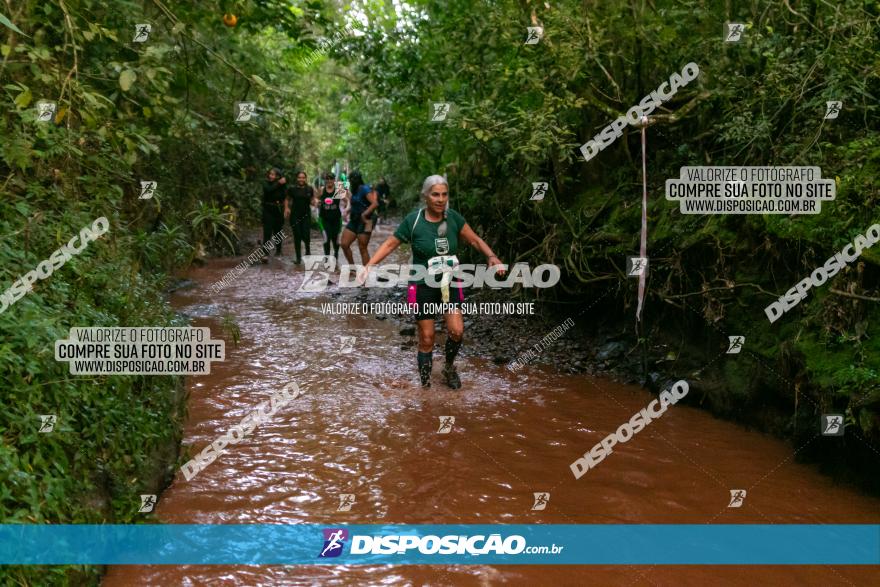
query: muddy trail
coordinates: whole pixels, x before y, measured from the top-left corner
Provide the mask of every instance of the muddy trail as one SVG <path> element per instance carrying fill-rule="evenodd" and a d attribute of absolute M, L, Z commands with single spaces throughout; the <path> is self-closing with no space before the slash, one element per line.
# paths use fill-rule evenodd
<path fill-rule="evenodd" d="M 226 334 L 226 361 L 213 363 L 211 375 L 187 379 L 190 396 L 184 441 L 193 456 L 292 380 L 305 392 L 188 482 L 180 473 L 160 497 L 155 515 L 163 523 L 373 524 L 516 523 L 681 523 L 698 524 L 877 523 L 880 519 L 880 501 L 835 484 L 812 467 L 794 463 L 797 448 L 764 434 L 748 431 L 690 406 L 674 406 L 578 481 L 568 465 L 654 398 L 648 391 L 600 377 L 560 374 L 547 366 L 533 365 L 513 374 L 487 357 L 464 353 L 458 362 L 464 388 L 451 392 L 440 381 L 442 335 L 438 335 L 432 389 L 418 387 L 413 336 L 401 335 L 401 323 L 369 316 L 323 314 L 322 304 L 357 297 L 355 292 L 298 292 L 304 269 L 291 265 L 292 243 L 286 242 L 285 257 L 254 266 L 218 294 L 208 288 L 244 258 L 215 259 L 188 273 L 196 285 L 174 293 L 173 306 L 219 337 L 224 314 L 234 316 L 241 330 L 237 347 Z M 104 586 L 155 585 L 717 585 L 863 585 L 880 583 L 880 569 L 863 567 L 714 566 L 334 566 L 121 566 L 109 568 Z M 731 488 L 748 490 L 742 508 L 728 508 Z M 530 511 L 537 491 L 550 492 L 549 506 L 544 511 Z M 456 416 L 452 433 L 437 434 L 440 416 Z M 350 512 L 337 512 L 340 494 L 356 495 Z M 392 230 L 382 225 L 371 243 L 371 252 Z M 312 253 L 320 253 L 320 242 L 313 238 Z M 399 250 L 395 262 L 408 261 Z"/>

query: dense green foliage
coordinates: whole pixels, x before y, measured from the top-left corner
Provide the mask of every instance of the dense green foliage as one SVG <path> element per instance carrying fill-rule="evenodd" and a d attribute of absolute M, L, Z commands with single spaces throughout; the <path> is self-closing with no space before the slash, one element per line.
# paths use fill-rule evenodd
<path fill-rule="evenodd" d="M 0 519 L 4 522 L 72 523 L 133 522 L 151 517 L 137 512 L 140 493 L 157 493 L 172 471 L 183 413 L 182 381 L 177 377 L 70 376 L 67 363 L 54 361 L 54 341 L 66 338 L 70 326 L 181 326 L 162 295 L 168 275 L 208 249 L 227 250 L 237 247 L 236 221 L 254 219 L 259 204 L 257 181 L 266 165 L 291 166 L 298 147 L 292 132 L 298 122 L 294 63 L 313 50 L 323 20 L 316 2 L 237 2 L 225 9 L 236 11 L 240 21 L 236 29 L 222 25 L 223 7 L 199 2 L 65 0 L 57 2 L 26 1 L 0 4 L 7 25 L 0 26 L 2 139 L 0 151 L 0 288 L 5 289 L 100 216 L 108 217 L 111 229 L 0 315 L 0 370 L 3 386 L 0 415 Z M 2 568 L 0 582 L 22 584 L 63 583 L 96 576 L 96 569 Z M 256 123 L 234 124 L 234 101 L 257 101 L 260 115 Z M 37 123 L 36 101 L 53 100 L 59 105 L 53 122 Z M 141 179 L 159 182 L 154 199 L 138 200 Z M 39 434 L 40 414 L 58 414 L 55 432 Z M 138 22 L 152 24 L 148 43 L 131 43 Z"/>

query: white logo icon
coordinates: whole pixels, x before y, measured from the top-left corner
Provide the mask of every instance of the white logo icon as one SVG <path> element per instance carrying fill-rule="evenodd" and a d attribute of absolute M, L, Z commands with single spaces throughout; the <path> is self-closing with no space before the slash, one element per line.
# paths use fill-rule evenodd
<path fill-rule="evenodd" d="M 730 502 L 727 508 L 738 508 L 742 506 L 746 497 L 746 490 L 731 489 L 730 492 Z"/>
<path fill-rule="evenodd" d="M 537 511 L 544 510 L 549 502 L 550 496 L 549 492 L 535 492 L 533 493 L 535 501 L 531 509 L 533 511 Z"/>
<path fill-rule="evenodd" d="M 341 336 L 340 338 L 341 340 L 340 353 L 346 354 L 350 354 L 353 350 L 356 337 L 350 336 Z"/>
<path fill-rule="evenodd" d="M 152 512 L 157 502 L 156 495 L 152 494 L 147 495 L 144 494 L 140 495 L 141 501 L 141 505 L 138 511 L 140 513 L 148 513 Z"/>
<path fill-rule="evenodd" d="M 49 101 L 41 100 L 36 104 L 38 116 L 37 119 L 40 122 L 50 122 L 54 117 L 57 107 L 56 103 L 53 101 Z"/>
<path fill-rule="evenodd" d="M 38 433 L 48 433 L 53 431 L 57 420 L 57 415 L 40 415 L 41 424 Z"/>
<path fill-rule="evenodd" d="M 740 41 L 740 40 L 745 28 L 745 25 L 741 23 L 727 23 L 725 26 L 725 42 L 736 42 Z"/>
<path fill-rule="evenodd" d="M 529 45 L 533 45 L 538 43 L 542 39 L 543 35 L 543 27 L 527 27 L 527 38 L 525 44 Z"/>
<path fill-rule="evenodd" d="M 142 43 L 148 40 L 149 35 L 151 31 L 151 24 L 135 24 L 135 34 L 132 42 Z"/>
<path fill-rule="evenodd" d="M 745 340 L 745 336 L 729 336 L 729 346 L 727 350 L 727 354 L 738 354 L 742 349 Z"/>
<path fill-rule="evenodd" d="M 243 122 L 250 121 L 255 114 L 256 102 L 235 102 L 235 122 Z"/>
<path fill-rule="evenodd" d="M 628 265 L 627 273 L 629 277 L 637 276 L 641 276 L 646 270 L 648 262 L 648 258 L 640 257 L 627 257 L 627 267 Z"/>
<path fill-rule="evenodd" d="M 340 550 L 343 546 L 342 539 L 343 541 L 343 530 L 340 529 L 335 532 L 331 533 L 325 549 L 321 553 L 320 557 L 325 557 L 328 552 L 332 552 L 338 550 Z"/>
<path fill-rule="evenodd" d="M 317 292 L 324 291 L 327 287 L 330 280 L 330 274 L 335 270 L 336 262 L 336 258 L 328 255 L 303 255 L 304 267 L 304 275 L 303 280 L 299 287 L 299 291 L 310 292 Z"/>
<path fill-rule="evenodd" d="M 139 199 L 150 199 L 152 198 L 157 187 L 157 182 L 153 181 L 141 181 L 140 183 L 141 189 Z"/>
<path fill-rule="evenodd" d="M 827 101 L 826 104 L 827 109 L 825 114 L 824 119 L 836 119 L 838 116 L 842 108 L 842 101 Z"/>
<path fill-rule="evenodd" d="M 455 416 L 439 416 L 440 426 L 437 431 L 437 432 L 442 434 L 446 434 L 450 433 L 455 422 Z"/>
<path fill-rule="evenodd" d="M 339 498 L 340 500 L 339 505 L 336 511 L 351 511 L 352 506 L 355 502 L 355 494 L 340 494 Z"/>
<path fill-rule="evenodd" d="M 532 194 L 530 200 L 540 201 L 543 200 L 546 194 L 549 184 L 548 182 L 532 182 Z"/>
<path fill-rule="evenodd" d="M 431 121 L 434 122 L 445 121 L 447 116 L 450 113 L 451 103 L 442 102 L 440 103 L 433 103 L 432 108 Z"/>
<path fill-rule="evenodd" d="M 822 435 L 827 436 L 842 436 L 844 433 L 844 418 L 842 414 L 823 414 L 822 417 L 823 422 L 822 431 Z"/>

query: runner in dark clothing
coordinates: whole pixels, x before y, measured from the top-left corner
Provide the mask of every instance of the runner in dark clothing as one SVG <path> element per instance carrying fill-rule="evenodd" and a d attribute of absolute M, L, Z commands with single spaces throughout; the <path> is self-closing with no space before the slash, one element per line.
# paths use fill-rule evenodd
<path fill-rule="evenodd" d="M 469 244 L 486 256 L 489 268 L 503 263 L 471 228 L 457 211 L 446 208 L 448 201 L 448 184 L 444 176 L 432 175 L 424 181 L 422 192 L 426 207 L 405 217 L 393 235 L 382 244 L 362 271 L 358 281 L 364 283 L 371 268 L 379 263 L 403 242 L 411 243 L 414 264 L 426 267 L 429 273 L 443 274 L 440 288 L 423 279 L 410 282 L 408 289 L 408 302 L 417 304 L 416 315 L 419 338 L 417 360 L 421 383 L 425 387 L 430 387 L 435 332 L 434 315 L 425 305 L 449 303 L 453 308 L 444 314 L 447 331 L 445 350 L 446 361 L 443 371 L 444 381 L 452 389 L 461 388 L 461 382 L 453 363 L 462 343 L 464 325 L 461 311 L 457 307 L 463 300 L 462 290 L 450 283 L 445 268 L 453 269 L 458 263 L 456 255 L 460 244 Z M 503 275 L 503 267 L 496 272 Z"/>
<path fill-rule="evenodd" d="M 333 256 L 338 259 L 339 245 L 339 237 L 342 227 L 343 208 L 346 204 L 346 190 L 341 185 L 337 186 L 334 174 L 329 172 L 324 175 L 325 185 L 320 193 L 319 204 L 319 218 L 318 222 L 324 238 L 323 246 L 325 255 L 330 255 L 331 243 L 333 250 Z"/>
<path fill-rule="evenodd" d="M 384 177 L 380 175 L 374 187 L 378 197 L 378 208 L 376 216 L 376 226 L 380 224 L 381 219 L 385 217 L 385 214 L 390 202 L 390 189 Z"/>
<path fill-rule="evenodd" d="M 305 243 L 305 249 L 306 255 L 311 255 L 310 246 L 311 206 L 316 205 L 317 201 L 314 189 L 307 182 L 307 174 L 301 170 L 297 175 L 296 184 L 288 187 L 284 214 L 289 220 L 293 233 L 295 252 L 295 264 L 302 264 L 301 243 Z"/>
<path fill-rule="evenodd" d="M 277 168 L 271 168 L 267 174 L 266 179 L 263 183 L 262 208 L 263 240 L 264 245 L 271 240 L 272 236 L 283 229 L 284 221 L 283 211 L 285 200 L 286 180 Z M 276 256 L 280 256 L 282 251 L 282 245 L 280 240 L 275 248 Z M 268 259 L 263 257 L 262 263 L 267 263 Z"/>
<path fill-rule="evenodd" d="M 357 239 L 362 261 L 365 265 L 369 259 L 368 246 L 373 227 L 373 221 L 371 215 L 378 205 L 378 196 L 369 184 L 365 184 L 359 171 L 355 171 L 350 174 L 351 200 L 350 218 L 342 233 L 341 247 L 350 266 L 354 264 L 351 248 L 352 242 Z"/>

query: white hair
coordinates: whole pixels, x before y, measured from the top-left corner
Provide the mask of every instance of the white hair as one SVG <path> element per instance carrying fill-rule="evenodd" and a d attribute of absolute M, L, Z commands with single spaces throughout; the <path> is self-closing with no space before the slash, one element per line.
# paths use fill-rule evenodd
<path fill-rule="evenodd" d="M 422 189 L 421 193 L 422 197 L 427 197 L 431 190 L 433 186 L 440 184 L 448 185 L 448 180 L 444 176 L 438 175 L 431 175 L 425 179 Z"/>

